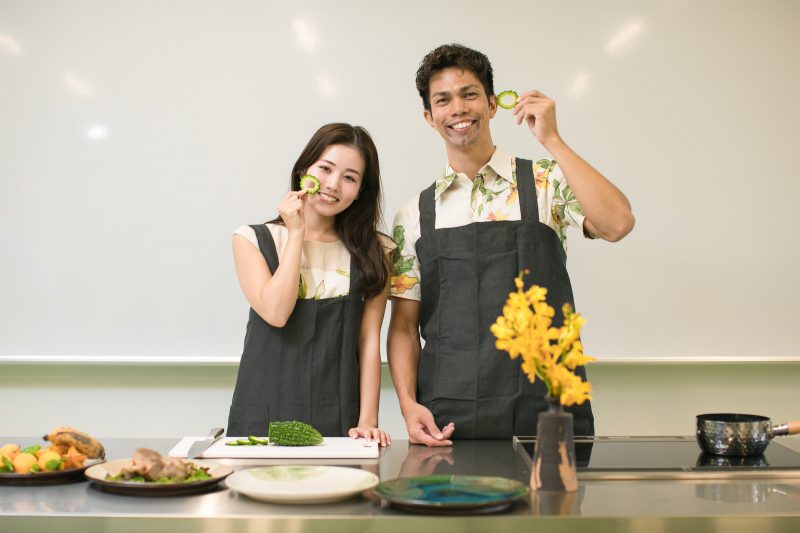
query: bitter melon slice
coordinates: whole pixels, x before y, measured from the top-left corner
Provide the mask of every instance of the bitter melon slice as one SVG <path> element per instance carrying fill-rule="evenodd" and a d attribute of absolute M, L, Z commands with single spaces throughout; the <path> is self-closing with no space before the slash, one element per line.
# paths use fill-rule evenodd
<path fill-rule="evenodd" d="M 506 109 L 511 109 L 515 107 L 517 103 L 518 95 L 515 91 L 511 90 L 503 91 L 497 95 L 497 102 L 499 107 Z"/>
<path fill-rule="evenodd" d="M 314 194 L 319 191 L 320 187 L 320 181 L 316 176 L 309 174 L 300 177 L 300 189 L 305 190 L 310 194 Z"/>

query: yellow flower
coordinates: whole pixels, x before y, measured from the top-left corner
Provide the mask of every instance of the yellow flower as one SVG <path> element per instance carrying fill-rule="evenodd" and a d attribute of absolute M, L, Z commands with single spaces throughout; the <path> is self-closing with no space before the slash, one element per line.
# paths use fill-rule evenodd
<path fill-rule="evenodd" d="M 502 314 L 490 328 L 497 339 L 495 348 L 508 352 L 511 359 L 522 358 L 521 368 L 532 384 L 538 378 L 545 383 L 549 396 L 556 398 L 565 406 L 580 404 L 590 399 L 591 386 L 574 373 L 575 368 L 596 360 L 583 353 L 583 346 L 579 338 L 585 319 L 567 304 L 562 307 L 563 323 L 560 328 L 552 327 L 552 320 L 555 315 L 554 309 L 546 303 L 547 289 L 536 285 L 524 290 L 523 275 L 529 272 L 524 270 L 514 281 L 517 291 L 509 294 Z"/>

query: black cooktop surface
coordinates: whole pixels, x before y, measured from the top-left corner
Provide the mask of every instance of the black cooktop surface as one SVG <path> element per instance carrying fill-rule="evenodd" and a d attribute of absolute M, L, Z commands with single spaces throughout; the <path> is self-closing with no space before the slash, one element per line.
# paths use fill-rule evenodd
<path fill-rule="evenodd" d="M 712 455 L 702 452 L 694 436 L 614 437 L 575 437 L 575 443 L 578 472 L 611 471 L 670 471 L 699 472 L 752 470 L 800 470 L 800 452 L 792 450 L 774 441 L 770 443 L 764 454 L 758 456 L 737 458 Z M 514 437 L 514 443 L 519 453 L 530 463 L 534 451 L 535 437 Z"/>

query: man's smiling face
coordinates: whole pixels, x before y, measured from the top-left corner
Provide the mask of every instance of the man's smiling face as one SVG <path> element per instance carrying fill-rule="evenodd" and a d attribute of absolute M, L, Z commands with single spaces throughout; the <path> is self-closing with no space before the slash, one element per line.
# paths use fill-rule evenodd
<path fill-rule="evenodd" d="M 470 71 L 455 67 L 448 67 L 434 74 L 430 79 L 429 90 L 431 109 L 424 112 L 424 116 L 429 125 L 438 131 L 448 145 L 455 147 L 466 147 L 472 145 L 479 145 L 483 142 L 491 143 L 489 128 L 490 119 L 495 116 L 497 108 L 495 96 L 488 97 L 479 79 Z"/>

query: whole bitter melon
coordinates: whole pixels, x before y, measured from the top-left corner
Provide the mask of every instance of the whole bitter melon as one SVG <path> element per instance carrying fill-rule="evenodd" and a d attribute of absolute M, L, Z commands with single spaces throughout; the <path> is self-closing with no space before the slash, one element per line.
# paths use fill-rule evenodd
<path fill-rule="evenodd" d="M 283 422 L 270 422 L 268 432 L 269 442 L 274 445 L 287 446 L 309 446 L 321 444 L 323 442 L 323 438 L 319 431 L 310 425 L 299 421 L 285 421 Z"/>

